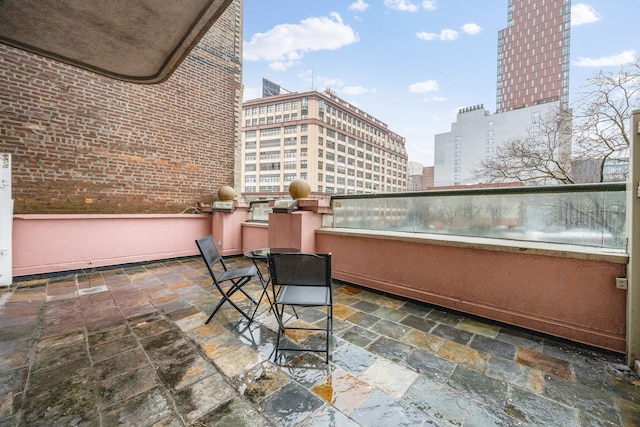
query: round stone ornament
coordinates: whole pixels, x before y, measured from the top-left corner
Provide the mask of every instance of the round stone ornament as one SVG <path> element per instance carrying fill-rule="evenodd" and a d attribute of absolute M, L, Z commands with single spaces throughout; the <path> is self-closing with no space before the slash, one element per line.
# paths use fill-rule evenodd
<path fill-rule="evenodd" d="M 235 199 L 236 195 L 236 191 L 230 186 L 223 186 L 219 188 L 218 193 L 218 199 L 221 201 L 232 201 Z"/>
<path fill-rule="evenodd" d="M 300 179 L 296 179 L 290 183 L 289 188 L 289 193 L 292 198 L 296 200 L 299 199 L 304 199 L 309 197 L 311 193 L 311 188 L 309 183 L 305 180 Z"/>

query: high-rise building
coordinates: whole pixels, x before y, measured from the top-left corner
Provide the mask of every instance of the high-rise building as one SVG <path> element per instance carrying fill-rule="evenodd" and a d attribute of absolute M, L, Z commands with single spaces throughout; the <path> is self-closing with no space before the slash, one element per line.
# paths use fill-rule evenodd
<path fill-rule="evenodd" d="M 499 32 L 498 41 L 496 113 L 492 115 L 482 104 L 460 109 L 455 123 L 451 124 L 451 131 L 436 135 L 434 146 L 434 186 L 468 185 L 483 181 L 475 172 L 484 160 L 492 160 L 494 153 L 507 139 L 520 137 L 537 136 L 540 124 L 550 114 L 568 108 L 569 99 L 570 25 L 571 0 L 508 0 L 507 27 Z M 561 148 L 563 157 L 570 151 L 570 136 L 565 136 L 566 146 Z"/>
<path fill-rule="evenodd" d="M 569 88 L 570 38 L 571 0 L 508 0 L 507 27 L 498 33 L 497 84 L 496 113 L 504 112 L 558 100 L 563 108 L 568 108 Z"/>
<path fill-rule="evenodd" d="M 315 91 L 300 93 L 283 93 L 243 102 L 243 116 L 241 158 L 241 184 L 243 193 L 268 193 L 287 192 L 289 184 L 296 179 L 303 179 L 310 183 L 312 192 L 335 194 L 351 194 L 407 191 L 407 156 L 405 148 L 405 138 L 389 130 L 385 123 L 340 98 L 327 89 L 322 93 Z"/>

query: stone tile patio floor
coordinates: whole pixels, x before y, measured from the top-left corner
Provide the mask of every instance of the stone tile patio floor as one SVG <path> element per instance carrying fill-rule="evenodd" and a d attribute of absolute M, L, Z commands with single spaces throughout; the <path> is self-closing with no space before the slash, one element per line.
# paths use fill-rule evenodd
<path fill-rule="evenodd" d="M 318 355 L 292 352 L 281 359 L 282 367 L 273 363 L 274 317 L 267 309 L 249 326 L 233 309 L 223 309 L 208 326 L 203 323 L 219 299 L 201 259 L 195 257 L 121 268 L 23 281 L 0 295 L 0 426 L 77 425 L 190 426 L 415 426 L 640 426 L 640 379 L 625 365 L 623 356 L 577 345 L 338 282 L 335 286 L 333 350 L 328 367 Z M 301 321 L 316 322 L 323 314 L 309 308 L 299 313 Z M 254 296 L 262 291 L 257 277 L 251 286 Z M 228 260 L 234 266 L 249 262 L 239 256 Z M 319 336 L 299 336 L 294 339 L 309 342 Z"/>

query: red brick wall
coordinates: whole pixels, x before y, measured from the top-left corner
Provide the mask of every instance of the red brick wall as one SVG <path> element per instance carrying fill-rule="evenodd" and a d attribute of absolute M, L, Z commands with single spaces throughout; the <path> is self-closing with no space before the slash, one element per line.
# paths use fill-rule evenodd
<path fill-rule="evenodd" d="M 220 185 L 234 185 L 234 157 L 239 138 L 239 116 L 242 94 L 241 82 L 242 38 L 242 0 L 236 0 L 227 10 L 166 82 L 156 85 L 138 85 L 116 81 L 0 44 L 0 151 L 12 154 L 14 213 L 178 213 L 200 201 L 211 203 Z"/>

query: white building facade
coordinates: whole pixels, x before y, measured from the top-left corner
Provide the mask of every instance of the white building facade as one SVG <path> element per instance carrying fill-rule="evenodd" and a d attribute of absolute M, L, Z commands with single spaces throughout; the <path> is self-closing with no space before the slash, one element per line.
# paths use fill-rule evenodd
<path fill-rule="evenodd" d="M 434 187 L 444 186 L 467 185 L 485 182 L 481 177 L 475 177 L 475 171 L 480 168 L 482 161 L 492 160 L 495 150 L 506 141 L 513 138 L 527 136 L 536 131 L 542 119 L 557 111 L 559 107 L 559 100 L 534 106 L 510 111 L 498 114 L 492 114 L 481 105 L 460 109 L 455 122 L 451 124 L 451 131 L 435 135 L 434 158 Z"/>
<path fill-rule="evenodd" d="M 287 93 L 250 100 L 243 103 L 242 145 L 241 149 L 242 193 L 268 193 L 287 192 L 290 183 L 296 179 L 303 179 L 310 183 L 312 192 L 332 194 L 352 194 L 406 191 L 408 182 L 405 138 L 389 130 L 385 123 L 338 97 L 330 91 L 321 92 L 313 91 L 301 93 Z"/>

